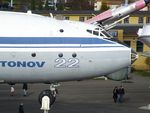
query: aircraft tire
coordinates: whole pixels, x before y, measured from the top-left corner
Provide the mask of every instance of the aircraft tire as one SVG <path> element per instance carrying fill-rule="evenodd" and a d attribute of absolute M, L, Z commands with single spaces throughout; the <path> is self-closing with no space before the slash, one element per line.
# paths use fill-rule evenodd
<path fill-rule="evenodd" d="M 39 103 L 41 104 L 42 103 L 42 99 L 44 96 L 48 96 L 50 99 L 50 106 L 53 105 L 56 99 L 56 97 L 54 97 L 54 96 L 50 90 L 46 90 L 42 91 L 39 95 Z"/>

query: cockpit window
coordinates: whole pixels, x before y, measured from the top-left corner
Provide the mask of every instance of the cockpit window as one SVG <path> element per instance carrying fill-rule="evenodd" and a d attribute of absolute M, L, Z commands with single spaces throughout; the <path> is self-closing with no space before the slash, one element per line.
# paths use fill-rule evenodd
<path fill-rule="evenodd" d="M 93 34 L 97 36 L 99 36 L 99 32 L 97 31 L 93 31 Z"/>
<path fill-rule="evenodd" d="M 99 28 L 95 28 L 95 30 L 99 30 Z"/>
<path fill-rule="evenodd" d="M 87 29 L 87 33 L 88 31 L 91 35 L 92 34 L 92 30 Z"/>
<path fill-rule="evenodd" d="M 99 31 L 97 30 L 91 30 L 87 29 L 87 32 L 94 35 L 99 36 Z"/>
<path fill-rule="evenodd" d="M 110 38 L 112 36 L 110 34 L 103 29 L 98 28 L 94 28 L 96 29 L 94 30 L 87 29 L 87 32 L 94 35 L 99 36 L 101 36 L 105 38 Z"/>

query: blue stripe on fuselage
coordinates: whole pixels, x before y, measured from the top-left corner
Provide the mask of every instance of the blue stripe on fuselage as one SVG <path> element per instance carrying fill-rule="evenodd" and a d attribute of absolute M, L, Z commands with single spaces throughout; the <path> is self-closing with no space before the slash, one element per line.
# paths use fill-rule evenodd
<path fill-rule="evenodd" d="M 76 37 L 0 37 L 0 44 L 115 44 L 115 42 L 113 42 L 106 40 L 98 38 L 84 38 L 80 37 L 82 38 Z"/>

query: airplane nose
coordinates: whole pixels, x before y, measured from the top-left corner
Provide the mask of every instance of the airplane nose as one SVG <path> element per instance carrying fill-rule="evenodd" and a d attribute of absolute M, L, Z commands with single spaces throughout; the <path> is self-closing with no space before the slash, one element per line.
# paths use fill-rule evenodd
<path fill-rule="evenodd" d="M 132 64 L 137 60 L 138 56 L 138 55 L 132 48 L 131 51 L 131 64 Z"/>

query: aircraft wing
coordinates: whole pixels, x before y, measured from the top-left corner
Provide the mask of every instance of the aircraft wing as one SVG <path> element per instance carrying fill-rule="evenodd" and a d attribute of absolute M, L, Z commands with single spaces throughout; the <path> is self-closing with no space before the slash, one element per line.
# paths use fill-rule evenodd
<path fill-rule="evenodd" d="M 92 24 L 96 22 L 101 22 L 108 19 L 112 17 L 112 11 L 110 10 L 108 10 L 92 18 L 85 21 L 87 23 Z"/>
<path fill-rule="evenodd" d="M 130 14 L 143 8 L 150 2 L 150 0 L 141 0 L 137 1 L 128 5 L 119 7 L 115 9 L 109 10 L 106 11 L 84 22 L 91 24 L 98 23 L 96 22 L 100 23 L 105 26 L 108 25 L 112 24 L 116 21 L 118 21 L 118 20 L 123 18 Z"/>
<path fill-rule="evenodd" d="M 140 55 L 147 57 L 150 57 L 150 52 L 144 52 Z"/>

